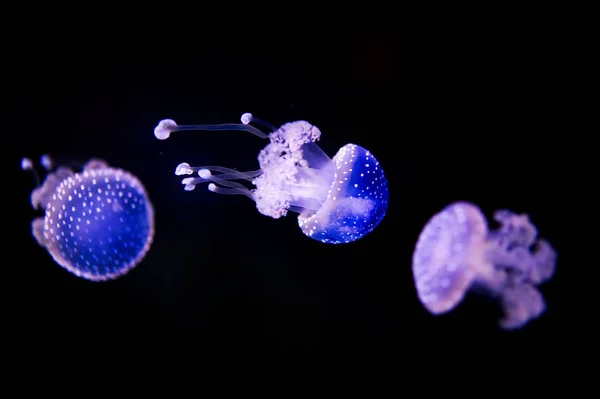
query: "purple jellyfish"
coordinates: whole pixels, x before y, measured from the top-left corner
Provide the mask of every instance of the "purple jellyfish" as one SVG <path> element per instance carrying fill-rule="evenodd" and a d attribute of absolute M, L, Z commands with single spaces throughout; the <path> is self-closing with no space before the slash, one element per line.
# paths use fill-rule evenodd
<path fill-rule="evenodd" d="M 441 314 L 450 311 L 459 304 L 469 289 L 476 288 L 500 299 L 504 314 L 499 323 L 503 329 L 516 329 L 522 327 L 530 320 L 539 317 L 545 310 L 545 303 L 536 286 L 553 277 L 556 263 L 556 253 L 548 242 L 537 238 L 537 231 L 526 215 L 518 215 L 506 210 L 497 211 L 493 218 L 501 224 L 497 230 L 489 232 L 485 217 L 476 205 L 466 202 L 455 202 L 432 217 L 421 232 L 414 251 L 412 267 L 418 297 L 426 309 L 433 314 Z"/>
<path fill-rule="evenodd" d="M 206 166 L 192 167 L 187 163 L 182 163 L 176 168 L 175 175 L 198 175 L 182 179 L 186 190 L 191 191 L 199 184 L 207 182 L 210 191 L 222 194 L 242 194 L 255 201 L 259 213 L 276 219 L 286 215 L 290 211 L 298 213 L 298 222 L 303 233 L 312 239 L 331 244 L 348 243 L 358 240 L 375 229 L 383 219 L 387 210 L 389 197 L 387 180 L 378 161 L 369 151 L 355 144 L 345 144 L 332 159 L 326 155 L 316 143 L 322 134 L 318 128 L 305 121 L 287 123 L 278 128 L 247 113 L 241 116 L 242 124 L 202 125 L 178 125 L 171 119 L 162 120 L 154 130 L 155 136 L 161 140 L 167 139 L 172 132 L 187 130 L 243 130 L 270 141 L 258 155 L 259 170 L 242 172 L 219 166 Z M 267 134 L 250 125 L 250 121 L 261 124 L 273 131 Z M 242 181 L 252 184 L 256 188 L 248 188 Z"/>
<path fill-rule="evenodd" d="M 115 279 L 127 273 L 141 262 L 150 248 L 154 233 L 154 211 L 144 187 L 136 177 L 127 171 L 110 167 L 103 161 L 93 159 L 87 162 L 80 173 L 75 173 L 69 168 L 61 166 L 52 171 L 52 160 L 46 155 L 41 158 L 41 163 L 48 172 L 42 185 L 30 159 L 25 158 L 22 162 L 22 170 L 32 170 L 39 184 L 31 194 L 31 203 L 34 209 L 44 208 L 46 216 L 35 218 L 32 223 L 32 233 L 39 244 L 46 249 L 58 264 L 76 276 L 92 281 L 105 281 Z"/>

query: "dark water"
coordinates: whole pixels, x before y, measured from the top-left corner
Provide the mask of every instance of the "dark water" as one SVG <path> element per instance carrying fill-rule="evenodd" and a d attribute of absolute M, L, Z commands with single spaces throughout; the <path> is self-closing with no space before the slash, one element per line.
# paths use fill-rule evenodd
<path fill-rule="evenodd" d="M 521 331 L 506 333 L 497 329 L 498 308 L 482 299 L 469 298 L 451 314 L 431 317 L 418 302 L 410 268 L 413 248 L 422 227 L 432 215 L 454 200 L 467 200 L 478 204 L 489 218 L 499 207 L 528 213 L 542 234 L 560 251 L 562 236 L 556 186 L 561 166 L 554 161 L 558 143 L 553 137 L 556 116 L 547 80 L 545 42 L 518 21 L 510 35 L 494 28 L 460 29 L 444 18 L 416 23 L 407 16 L 380 11 L 354 15 L 352 20 L 321 18 L 269 24 L 257 32 L 248 21 L 213 22 L 209 27 L 172 26 L 152 33 L 125 27 L 118 38 L 43 36 L 26 49 L 16 48 L 10 76 L 19 86 L 11 95 L 10 118 L 16 124 L 5 137 L 15 182 L 10 189 L 15 217 L 10 222 L 10 243 L 21 248 L 6 263 L 8 321 L 4 328 L 23 354 L 40 360 L 48 374 L 56 357 L 76 369 L 107 362 L 114 378 L 144 363 L 160 373 L 172 366 L 228 370 L 230 364 L 259 364 L 265 356 L 361 366 L 372 363 L 383 369 L 408 368 L 426 374 L 447 373 L 446 366 L 478 353 L 478 361 L 490 368 L 499 361 L 515 362 L 524 354 L 540 363 L 550 342 L 561 342 L 560 262 L 554 280 L 542 287 L 549 311 Z M 374 232 L 350 245 L 327 246 L 302 235 L 293 216 L 275 221 L 258 213 L 246 197 L 216 195 L 202 188 L 185 193 L 173 169 L 181 162 L 254 170 L 264 141 L 242 132 L 188 132 L 158 142 L 151 132 L 158 121 L 169 117 L 181 123 L 236 123 L 243 112 L 250 112 L 276 125 L 302 118 L 322 129 L 321 148 L 331 156 L 346 143 L 356 143 L 372 151 L 384 169 L 390 186 L 390 205 L 386 218 Z M 17 169 L 22 155 L 38 160 L 44 152 L 69 161 L 98 157 L 135 174 L 144 182 L 156 211 L 156 238 L 145 260 L 127 276 L 111 283 L 91 283 L 72 276 L 56 265 L 30 234 L 30 220 L 37 215 L 28 204 L 34 179 Z"/>

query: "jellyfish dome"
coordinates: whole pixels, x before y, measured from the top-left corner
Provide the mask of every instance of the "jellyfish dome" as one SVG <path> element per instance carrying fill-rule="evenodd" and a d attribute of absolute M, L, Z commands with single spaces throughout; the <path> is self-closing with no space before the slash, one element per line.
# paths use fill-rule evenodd
<path fill-rule="evenodd" d="M 32 233 L 39 244 L 46 249 L 58 264 L 76 276 L 92 281 L 105 281 L 115 279 L 127 273 L 143 260 L 152 243 L 154 234 L 154 211 L 145 189 L 140 180 L 130 173 L 121 169 L 111 167 L 103 161 L 94 159 L 87 162 L 78 174 L 63 165 L 51 171 L 52 162 L 48 156 L 43 156 L 41 162 L 49 171 L 43 183 L 33 190 L 31 197 L 31 203 L 34 209 L 45 209 L 45 216 L 34 219 L 32 223 Z M 33 163 L 25 158 L 22 163 L 23 169 L 33 170 Z"/>
<path fill-rule="evenodd" d="M 198 175 L 184 178 L 182 182 L 186 190 L 191 191 L 199 184 L 207 182 L 210 191 L 223 194 L 242 194 L 255 201 L 257 209 L 261 214 L 277 219 L 291 211 L 297 213 L 299 226 L 306 236 L 324 243 L 336 244 L 353 242 L 373 231 L 382 221 L 386 213 L 389 199 L 388 184 L 382 168 L 376 158 L 367 149 L 355 144 L 345 144 L 331 159 L 317 144 L 322 134 L 318 128 L 305 121 L 287 123 L 278 128 L 246 112 L 241 118 L 242 124 L 202 125 L 177 125 L 173 120 L 167 119 L 160 122 L 154 132 L 158 139 L 164 140 L 174 132 L 188 130 L 243 130 L 270 141 L 258 154 L 259 170 L 242 172 L 219 166 L 191 166 L 187 163 L 181 163 L 174 172 L 178 175 Z M 265 125 L 272 131 L 268 134 L 249 124 L 253 122 Z"/>
<path fill-rule="evenodd" d="M 503 329 L 518 329 L 545 312 L 546 304 L 536 286 L 552 278 L 556 264 L 556 252 L 546 240 L 537 238 L 537 231 L 526 215 L 518 215 L 506 210 L 497 211 L 493 218 L 501 224 L 498 229 L 490 231 L 485 217 L 476 205 L 466 202 L 456 202 L 448 206 L 430 219 L 419 236 L 413 255 L 412 269 L 418 296 L 425 308 L 432 314 L 440 314 L 450 311 L 460 303 L 468 291 L 475 288 L 475 292 L 486 293 L 498 299 L 504 311 L 504 316 L 499 323 Z"/>

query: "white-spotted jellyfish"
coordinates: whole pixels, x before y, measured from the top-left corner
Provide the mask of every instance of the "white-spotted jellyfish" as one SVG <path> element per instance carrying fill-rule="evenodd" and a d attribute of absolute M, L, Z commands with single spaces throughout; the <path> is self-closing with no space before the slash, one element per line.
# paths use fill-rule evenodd
<path fill-rule="evenodd" d="M 245 112 L 241 119 L 242 124 L 201 125 L 178 125 L 171 119 L 161 120 L 153 132 L 161 140 L 167 139 L 173 132 L 189 130 L 243 130 L 270 141 L 258 154 L 259 170 L 242 172 L 219 166 L 191 166 L 187 163 L 181 163 L 176 169 L 176 175 L 196 175 L 182 180 L 186 190 L 191 191 L 199 184 L 207 182 L 209 191 L 224 194 L 242 194 L 255 201 L 258 212 L 276 219 L 286 215 L 290 211 L 297 213 L 300 228 L 306 236 L 324 243 L 338 244 L 356 241 L 375 229 L 383 219 L 386 213 L 389 199 L 388 184 L 382 168 L 376 158 L 366 148 L 353 144 L 345 144 L 332 159 L 316 144 L 322 134 L 318 128 L 305 121 L 287 123 L 278 128 Z M 266 133 L 250 125 L 251 121 L 265 126 L 272 132 Z"/>
<path fill-rule="evenodd" d="M 456 202 L 448 206 L 429 220 L 420 235 L 413 254 L 412 267 L 417 294 L 421 302 L 428 311 L 435 315 L 450 311 L 460 303 L 468 291 L 473 288 L 473 292 L 486 293 L 500 301 L 504 314 L 498 324 L 504 329 L 517 329 L 544 313 L 546 307 L 544 299 L 536 287 L 553 277 L 557 258 L 556 252 L 546 240 L 537 238 L 537 230 L 526 214 L 518 215 L 507 210 L 495 211 L 494 218 L 501 226 L 489 232 L 487 221 L 479 208 L 470 202 Z"/>
<path fill-rule="evenodd" d="M 39 185 L 31 192 L 31 203 L 34 209 L 44 209 L 45 216 L 35 218 L 32 223 L 32 233 L 39 245 L 45 248 L 58 264 L 76 276 L 92 281 L 105 281 L 115 279 L 127 273 L 143 260 L 152 243 L 154 234 L 154 210 L 144 186 L 137 177 L 124 170 L 111 167 L 103 161 L 95 159 L 88 161 L 80 172 L 76 173 L 68 167 L 62 166 L 52 169 L 52 160 L 46 155 L 41 158 L 41 163 L 48 172 L 46 177 L 41 184 L 30 159 L 24 158 L 21 165 L 23 169 L 32 171 Z"/>

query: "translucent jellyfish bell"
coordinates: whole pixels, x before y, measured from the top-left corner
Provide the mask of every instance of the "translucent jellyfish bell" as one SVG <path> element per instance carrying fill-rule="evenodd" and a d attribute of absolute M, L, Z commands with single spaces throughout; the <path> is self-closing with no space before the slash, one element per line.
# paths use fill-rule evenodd
<path fill-rule="evenodd" d="M 489 232 L 485 217 L 476 205 L 466 202 L 455 202 L 432 217 L 421 233 L 415 248 L 412 267 L 418 297 L 427 310 L 433 314 L 441 314 L 451 310 L 460 303 L 468 290 L 475 288 L 499 298 L 504 311 L 504 316 L 499 323 L 503 329 L 518 329 L 530 320 L 539 317 L 545 310 L 545 303 L 536 286 L 553 277 L 556 263 L 556 253 L 547 241 L 537 238 L 537 231 L 526 215 L 517 215 L 507 210 L 497 211 L 493 218 L 502 225 L 497 230 Z"/>
<path fill-rule="evenodd" d="M 171 119 L 160 121 L 154 132 L 158 139 L 164 140 L 174 132 L 186 130 L 243 130 L 270 141 L 258 155 L 259 170 L 242 172 L 219 166 L 191 166 L 187 163 L 180 164 L 176 169 L 176 175 L 190 175 L 182 180 L 185 190 L 192 191 L 198 184 L 209 183 L 209 191 L 222 194 L 242 194 L 255 201 L 259 213 L 276 219 L 286 215 L 290 211 L 298 213 L 299 226 L 305 235 L 320 242 L 336 244 L 356 241 L 372 231 L 383 219 L 387 210 L 389 197 L 387 180 L 377 159 L 366 149 L 354 144 L 345 144 L 332 159 L 316 144 L 322 134 L 318 128 L 305 121 L 298 121 L 285 124 L 278 128 L 246 112 L 241 118 L 242 124 L 202 125 L 178 125 Z M 269 135 L 250 125 L 251 122 L 261 124 L 273 131 Z M 240 182 L 250 183 L 255 188 L 250 188 Z"/>
<path fill-rule="evenodd" d="M 61 166 L 52 171 L 52 160 L 47 156 L 42 156 L 41 163 L 49 171 L 43 183 L 34 189 L 31 195 L 31 203 L 35 210 L 41 208 L 45 210 L 45 216 L 36 218 L 32 221 L 32 233 L 39 244 L 46 249 L 58 264 L 75 275 L 91 281 L 105 281 L 117 278 L 125 274 L 141 262 L 152 244 L 154 232 L 154 211 L 142 182 L 129 172 L 108 166 L 104 161 L 92 159 L 86 163 L 80 173 L 75 173 L 69 168 Z M 39 183 L 39 178 L 30 159 L 24 158 L 21 165 L 24 170 L 32 170 Z"/>

